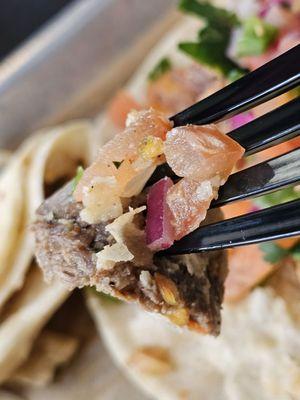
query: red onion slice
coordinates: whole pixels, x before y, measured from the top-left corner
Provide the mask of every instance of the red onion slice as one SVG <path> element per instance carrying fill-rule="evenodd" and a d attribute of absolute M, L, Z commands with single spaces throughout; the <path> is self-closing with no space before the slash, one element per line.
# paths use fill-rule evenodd
<path fill-rule="evenodd" d="M 170 247 L 174 241 L 174 233 L 171 221 L 170 211 L 166 201 L 168 189 L 174 185 L 171 178 L 165 177 L 153 185 L 150 190 L 148 195 L 147 202 L 146 236 L 146 242 L 149 248 L 153 251 L 158 251 Z"/>

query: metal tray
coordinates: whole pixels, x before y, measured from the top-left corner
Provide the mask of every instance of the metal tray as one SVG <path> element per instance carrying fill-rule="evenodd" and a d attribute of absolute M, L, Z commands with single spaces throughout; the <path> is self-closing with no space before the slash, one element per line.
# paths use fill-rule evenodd
<path fill-rule="evenodd" d="M 14 148 L 33 130 L 75 117 L 92 116 L 99 112 L 101 107 L 114 91 L 123 84 L 151 47 L 174 21 L 173 16 L 165 17 L 177 1 L 171 0 L 77 0 L 69 6 L 35 35 L 0 64 L 0 148 Z"/>

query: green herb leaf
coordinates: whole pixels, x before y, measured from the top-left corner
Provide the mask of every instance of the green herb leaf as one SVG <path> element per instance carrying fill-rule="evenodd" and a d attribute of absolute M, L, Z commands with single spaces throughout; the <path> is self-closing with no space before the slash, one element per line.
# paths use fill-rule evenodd
<path fill-rule="evenodd" d="M 103 300 L 108 303 L 113 303 L 115 304 L 122 303 L 122 301 L 110 295 L 106 294 L 102 292 L 97 291 L 95 287 L 86 287 L 85 289 L 86 291 L 91 293 L 91 294 L 95 295 Z"/>
<path fill-rule="evenodd" d="M 282 248 L 273 242 L 266 242 L 268 243 L 264 243 L 260 244 L 260 248 L 264 254 L 264 259 L 269 262 L 274 264 L 279 262 L 289 254 L 288 250 Z"/>
<path fill-rule="evenodd" d="M 207 27 L 203 29 L 203 35 L 201 40 L 197 43 L 190 42 L 182 43 L 178 45 L 179 49 L 187 54 L 193 58 L 197 61 L 210 67 L 216 69 L 226 76 L 230 74 L 232 70 L 239 71 L 240 75 L 244 73 L 244 70 L 238 66 L 235 62 L 231 60 L 226 56 L 225 52 L 227 48 L 227 42 L 224 41 L 224 36 L 223 38 L 212 28 Z"/>
<path fill-rule="evenodd" d="M 216 28 L 225 27 L 230 27 L 230 28 L 239 24 L 239 21 L 236 15 L 222 8 L 215 7 L 211 3 L 207 1 L 195 0 L 181 0 L 179 3 L 179 9 L 185 12 L 191 13 L 196 15 L 200 17 L 206 21 L 208 25 L 216 26 Z"/>
<path fill-rule="evenodd" d="M 291 254 L 295 261 L 300 261 L 300 239 L 295 246 L 293 246 L 291 250 L 290 249 Z"/>
<path fill-rule="evenodd" d="M 300 192 L 295 190 L 292 186 L 291 188 L 282 189 L 282 190 L 259 197 L 254 200 L 255 204 L 262 208 L 264 208 L 284 203 L 290 201 L 295 200 L 300 198 Z"/>
<path fill-rule="evenodd" d="M 122 303 L 121 300 L 118 299 L 112 296 L 102 292 L 99 292 L 95 291 L 99 297 L 103 300 L 107 302 L 116 304 L 121 303 Z"/>
<path fill-rule="evenodd" d="M 77 169 L 76 175 L 75 176 L 72 182 L 72 192 L 74 192 L 76 188 L 77 185 L 81 179 L 83 175 L 84 171 L 83 167 L 81 166 L 80 165 Z"/>
<path fill-rule="evenodd" d="M 118 170 L 119 168 L 123 162 L 124 160 L 120 161 L 121 162 L 117 161 L 113 161 L 113 163 Z"/>
<path fill-rule="evenodd" d="M 241 71 L 243 70 L 240 68 L 238 69 L 232 69 L 229 73 L 227 77 L 230 82 L 233 82 L 241 78 L 245 75 L 245 71 Z"/>
<path fill-rule="evenodd" d="M 155 66 L 153 70 L 149 73 L 148 78 L 151 81 L 155 81 L 172 68 L 172 65 L 170 59 L 165 57 L 166 58 L 161 59 L 161 61 Z"/>
<path fill-rule="evenodd" d="M 243 25 L 242 31 L 237 43 L 237 56 L 243 57 L 244 56 L 259 55 L 265 52 L 278 36 L 278 29 L 274 26 L 270 24 L 265 22 L 261 19 L 257 17 L 253 17 L 246 19 Z"/>
<path fill-rule="evenodd" d="M 186 12 L 195 14 L 205 21 L 206 26 L 198 32 L 198 42 L 188 42 L 179 44 L 179 49 L 195 59 L 195 60 L 212 68 L 216 69 L 226 76 L 230 74 L 233 69 L 241 74 L 246 72 L 241 68 L 232 60 L 227 56 L 226 52 L 230 41 L 232 28 L 233 28 L 239 24 L 238 18 L 232 13 L 220 8 L 218 8 L 206 1 L 194 0 L 181 0 L 179 4 L 179 8 Z"/>
<path fill-rule="evenodd" d="M 261 244 L 260 247 L 264 254 L 264 259 L 269 262 L 275 264 L 287 257 L 292 257 L 296 262 L 300 262 L 300 239 L 295 245 L 290 248 L 284 249 L 286 248 L 283 248 L 275 242 L 270 242 Z"/>

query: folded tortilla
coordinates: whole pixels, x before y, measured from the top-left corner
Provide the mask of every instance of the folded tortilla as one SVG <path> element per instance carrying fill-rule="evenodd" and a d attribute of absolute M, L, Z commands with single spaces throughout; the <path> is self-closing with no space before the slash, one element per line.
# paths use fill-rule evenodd
<path fill-rule="evenodd" d="M 32 234 L 30 227 L 34 216 L 35 210 L 47 193 L 53 191 L 56 185 L 63 181 L 67 181 L 75 175 L 77 166 L 81 164 L 85 165 L 90 162 L 90 145 L 91 123 L 83 121 L 78 121 L 39 132 L 28 139 L 17 152 L 11 156 L 0 176 L 0 190 L 1 194 L 0 203 L 1 218 L 0 231 L 1 235 L 0 252 L 0 383 L 13 380 L 29 384 L 35 382 L 41 384 L 51 379 L 57 365 L 61 364 L 68 359 L 76 348 L 73 343 L 75 339 L 71 338 L 72 349 L 66 353 L 61 352 L 61 358 L 54 358 L 42 375 L 41 371 L 43 352 L 34 347 L 42 340 L 44 333 L 39 337 L 41 331 L 48 321 L 70 294 L 62 285 L 58 284 L 51 286 L 45 284 L 41 272 L 33 262 L 34 246 Z M 70 343 L 66 339 L 65 343 L 66 347 Z"/>
<path fill-rule="evenodd" d="M 144 312 L 135 306 L 120 303 L 114 304 L 101 299 L 96 295 L 90 295 L 88 303 L 101 334 L 116 363 L 126 372 L 129 378 L 145 391 L 151 398 L 169 400 L 179 399 L 198 400 L 202 398 L 206 400 L 258 399 L 263 400 L 299 398 L 300 351 L 299 324 L 295 323 L 284 300 L 271 289 L 257 288 L 247 298 L 236 305 L 225 305 L 223 311 L 222 331 L 218 339 L 189 332 L 179 332 L 172 326 L 156 316 Z"/>
<path fill-rule="evenodd" d="M 69 361 L 76 351 L 80 342 L 74 337 L 48 330 L 44 330 L 38 337 L 28 358 L 13 374 L 9 379 L 8 383 L 11 385 L 22 385 L 38 387 L 43 387 L 50 383 L 53 379 L 57 368 L 62 366 Z"/>
<path fill-rule="evenodd" d="M 11 373 L 20 365 L 24 362 L 29 354 L 34 341 L 37 337 L 41 329 L 69 294 L 61 284 L 49 286 L 43 280 L 42 275 L 37 266 L 33 266 L 27 279 L 24 287 L 20 294 L 8 305 L 8 309 L 4 312 L 3 319 L 0 326 L 0 382 L 3 382 L 10 377 Z"/>

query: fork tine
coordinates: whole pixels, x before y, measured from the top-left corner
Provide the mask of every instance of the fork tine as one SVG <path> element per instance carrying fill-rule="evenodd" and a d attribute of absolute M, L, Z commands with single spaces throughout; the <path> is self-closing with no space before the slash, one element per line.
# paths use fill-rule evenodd
<path fill-rule="evenodd" d="M 175 243 L 172 247 L 157 254 L 161 255 L 173 255 L 195 253 L 203 251 L 222 249 L 246 245 L 300 235 L 300 215 L 299 211 L 300 203 L 300 199 L 276 206 L 219 222 L 209 225 L 200 227 L 196 230 Z"/>
<path fill-rule="evenodd" d="M 300 97 L 298 97 L 293 100 L 258 118 L 226 134 L 243 146 L 246 150 L 245 155 L 249 155 L 254 154 L 260 151 L 298 136 L 300 132 Z M 147 183 L 147 185 L 151 185 L 163 177 L 168 176 L 174 179 L 179 179 L 167 165 L 168 164 L 163 164 L 158 166 Z"/>
<path fill-rule="evenodd" d="M 283 155 L 261 163 L 231 175 L 225 184 L 225 185 L 220 188 L 218 199 L 212 202 L 211 207 L 217 207 L 236 201 L 258 196 L 293 185 L 300 184 L 300 147 Z"/>
<path fill-rule="evenodd" d="M 285 53 L 262 66 L 256 70 L 248 74 L 208 97 L 183 111 L 170 118 L 176 127 L 188 124 L 197 124 L 201 125 L 210 123 L 225 119 L 249 109 L 281 94 L 299 85 L 300 83 L 300 71 L 299 67 L 300 51 L 300 44 Z"/>
<path fill-rule="evenodd" d="M 246 149 L 245 155 L 250 155 L 295 137 L 300 134 L 300 97 L 298 97 L 293 100 L 258 118 L 228 133 L 228 135 Z"/>

